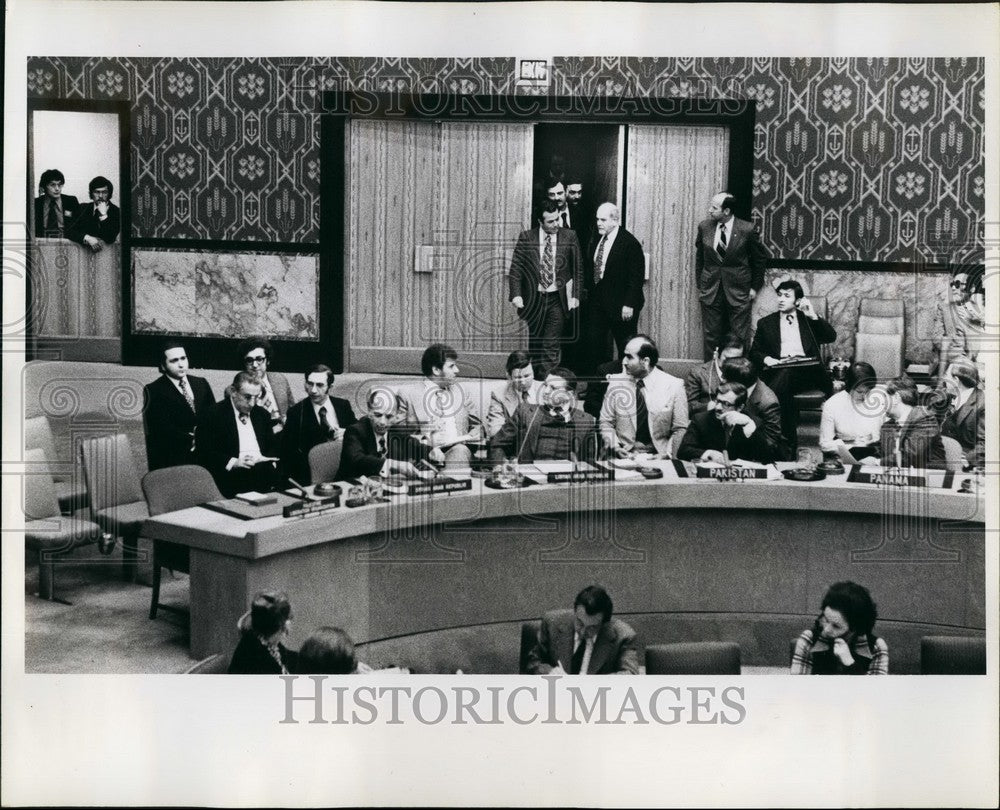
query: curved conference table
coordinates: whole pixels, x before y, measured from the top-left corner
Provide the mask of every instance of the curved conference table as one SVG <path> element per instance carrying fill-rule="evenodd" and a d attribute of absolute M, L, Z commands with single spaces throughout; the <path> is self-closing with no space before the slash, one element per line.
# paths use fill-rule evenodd
<path fill-rule="evenodd" d="M 279 589 L 289 592 L 299 641 L 316 626 L 335 623 L 361 643 L 435 630 L 525 620 L 554 607 L 568 606 L 581 586 L 597 581 L 609 587 L 617 613 L 793 614 L 812 617 L 828 584 L 848 578 L 868 585 L 879 604 L 880 621 L 913 622 L 981 632 L 985 625 L 984 495 L 958 492 L 963 474 L 948 489 L 848 483 L 845 474 L 809 484 L 786 480 L 727 482 L 678 477 L 667 462 L 664 479 L 569 484 L 541 484 L 516 490 L 494 490 L 475 477 L 470 491 L 428 496 L 393 495 L 389 503 L 350 508 L 302 519 L 275 517 L 245 520 L 196 507 L 151 518 L 144 524 L 143 536 L 190 546 L 191 651 L 195 658 L 232 649 L 237 640 L 237 622 L 258 590 Z"/>

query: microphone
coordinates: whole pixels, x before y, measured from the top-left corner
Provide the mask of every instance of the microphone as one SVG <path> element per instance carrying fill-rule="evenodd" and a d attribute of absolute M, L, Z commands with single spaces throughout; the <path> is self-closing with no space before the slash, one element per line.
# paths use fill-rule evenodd
<path fill-rule="evenodd" d="M 304 500 L 308 498 L 307 492 L 303 486 L 293 478 L 289 477 L 286 479 L 295 486 L 300 492 L 299 497 Z"/>
<path fill-rule="evenodd" d="M 535 411 L 525 430 L 525 432 L 514 458 L 515 462 L 520 463 L 521 454 L 526 444 L 532 426 L 543 410 L 543 406 L 538 406 Z"/>

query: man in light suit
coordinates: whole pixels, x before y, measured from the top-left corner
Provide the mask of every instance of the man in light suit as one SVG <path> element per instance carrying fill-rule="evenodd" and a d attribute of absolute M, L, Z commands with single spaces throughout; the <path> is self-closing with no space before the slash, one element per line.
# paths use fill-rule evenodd
<path fill-rule="evenodd" d="M 40 196 L 34 200 L 34 233 L 36 237 L 60 238 L 65 236 L 74 224 L 79 213 L 80 205 L 77 197 L 61 193 L 66 179 L 59 169 L 49 169 L 42 172 L 39 182 Z"/>
<path fill-rule="evenodd" d="M 745 341 L 741 338 L 729 333 L 714 350 L 712 359 L 690 370 L 685 380 L 690 417 L 707 409 L 723 379 L 721 373 L 722 364 L 728 359 L 742 357 L 745 353 Z"/>
<path fill-rule="evenodd" d="M 262 388 L 251 373 L 238 371 L 229 390 L 229 396 L 212 407 L 199 425 L 197 431 L 197 446 L 202 465 L 211 472 L 221 493 L 228 498 L 245 491 L 269 492 L 276 486 L 277 438 L 271 429 L 269 412 L 256 405 Z"/>
<path fill-rule="evenodd" d="M 617 457 L 625 457 L 637 453 L 652 453 L 661 458 L 672 458 L 689 423 L 686 393 L 682 381 L 658 368 L 659 355 L 657 346 L 649 336 L 640 333 L 626 343 L 622 364 L 625 372 L 624 377 L 612 381 L 605 394 L 600 416 L 600 428 L 604 443 Z"/>
<path fill-rule="evenodd" d="M 620 359 L 628 338 L 636 332 L 636 325 L 645 301 L 643 290 L 645 271 L 645 258 L 641 244 L 634 236 L 620 225 L 620 213 L 617 206 L 606 201 L 598 207 L 596 214 L 596 227 L 599 237 L 593 250 L 590 277 L 587 282 L 588 292 L 584 329 L 590 337 L 590 361 L 594 367 L 613 358 L 610 344 L 612 339 Z"/>
<path fill-rule="evenodd" d="M 245 371 L 253 374 L 262 387 L 259 405 L 271 414 L 272 428 L 276 434 L 281 432 L 289 407 L 294 401 L 288 380 L 283 373 L 268 370 L 274 355 L 273 348 L 269 340 L 263 337 L 252 337 L 240 342 L 238 349 L 238 356 Z"/>
<path fill-rule="evenodd" d="M 195 433 L 197 424 L 215 403 L 214 395 L 208 382 L 203 378 L 188 374 L 188 359 L 183 344 L 167 340 L 162 349 L 160 364 L 161 376 L 144 387 L 143 421 L 146 443 L 148 469 L 152 470 L 173 466 L 198 463 L 195 453 Z"/>
<path fill-rule="evenodd" d="M 761 244 L 756 228 L 752 223 L 734 218 L 735 199 L 725 191 L 712 197 L 709 210 L 710 218 L 699 223 L 696 241 L 695 265 L 696 281 L 701 305 L 705 360 L 710 359 L 714 350 L 727 330 L 745 341 L 749 341 L 751 305 L 764 281 L 765 264 L 770 256 Z"/>
<path fill-rule="evenodd" d="M 523 231 L 519 236 L 513 254 L 508 280 L 510 301 L 527 325 L 529 336 L 529 349 L 536 373 L 541 380 L 552 367 L 559 365 L 564 324 L 572 311 L 578 307 L 582 280 L 580 247 L 575 232 L 559 226 L 561 212 L 556 202 L 548 200 L 542 204 L 538 227 Z"/>
<path fill-rule="evenodd" d="M 947 368 L 946 378 L 953 384 L 956 394 L 952 404 L 953 409 L 945 417 L 941 431 L 942 435 L 955 439 L 961 446 L 968 466 L 983 469 L 985 464 L 986 412 L 986 401 L 985 394 L 980 388 L 980 379 L 977 365 L 970 360 L 964 358 L 953 361 Z"/>
<path fill-rule="evenodd" d="M 302 484 L 312 483 L 308 459 L 309 450 L 320 443 L 343 438 L 345 429 L 357 421 L 349 400 L 328 395 L 334 379 L 334 372 L 326 365 L 318 364 L 309 368 L 305 374 L 305 398 L 288 409 L 285 425 L 281 435 L 281 463 L 283 474 Z M 259 348 L 250 354 L 260 352 Z"/>
<path fill-rule="evenodd" d="M 627 624 L 612 617 L 613 603 L 603 586 L 593 585 L 582 590 L 575 598 L 573 610 L 556 610 L 548 612 L 543 616 L 537 642 L 527 656 L 527 672 L 534 674 L 639 674 L 639 655 L 636 632 Z"/>
<path fill-rule="evenodd" d="M 488 437 L 495 436 L 521 403 L 538 403 L 542 384 L 534 379 L 534 373 L 529 353 L 523 350 L 515 350 L 507 357 L 506 366 L 508 382 L 501 392 L 492 392 L 487 417 L 487 429 Z"/>
<path fill-rule="evenodd" d="M 88 186 L 91 202 L 81 207 L 75 222 L 66 231 L 67 238 L 87 247 L 95 254 L 116 241 L 119 235 L 121 227 L 120 209 L 112 203 L 113 185 L 110 180 L 98 175 L 91 180 Z"/>
<path fill-rule="evenodd" d="M 915 383 L 905 374 L 890 381 L 886 387 L 888 402 L 886 413 L 887 419 L 883 424 L 880 436 L 880 453 L 882 465 L 888 467 L 911 467 L 925 469 L 946 469 L 946 458 L 939 425 L 933 413 L 918 404 L 918 393 Z"/>

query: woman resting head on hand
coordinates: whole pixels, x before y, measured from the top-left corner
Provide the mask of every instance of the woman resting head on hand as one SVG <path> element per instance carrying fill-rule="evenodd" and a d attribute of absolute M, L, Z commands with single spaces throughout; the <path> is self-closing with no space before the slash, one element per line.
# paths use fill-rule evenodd
<path fill-rule="evenodd" d="M 828 590 L 821 603 L 821 611 L 812 628 L 803 632 L 797 640 L 792 659 L 791 674 L 864 674 L 875 675 L 888 674 L 888 647 L 884 640 L 874 635 L 873 630 L 877 615 L 877 608 L 867 589 L 853 582 L 846 581 L 833 584 Z"/>

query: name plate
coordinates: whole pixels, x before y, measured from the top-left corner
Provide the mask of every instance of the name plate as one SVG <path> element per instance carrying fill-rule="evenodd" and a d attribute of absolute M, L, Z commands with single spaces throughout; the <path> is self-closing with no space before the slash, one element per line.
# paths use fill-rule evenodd
<path fill-rule="evenodd" d="M 615 480 L 615 471 L 612 469 L 590 469 L 584 470 L 549 472 L 547 478 L 547 483 L 583 483 L 601 481 Z"/>
<path fill-rule="evenodd" d="M 713 479 L 723 481 L 732 481 L 755 480 L 759 479 L 766 480 L 768 475 L 767 470 L 762 468 L 728 467 L 703 467 L 699 466 L 695 477 Z"/>
<path fill-rule="evenodd" d="M 407 488 L 407 494 L 411 496 L 472 490 L 472 481 L 469 477 L 468 479 L 447 479 L 439 481 L 435 480 L 409 484 Z"/>
<path fill-rule="evenodd" d="M 320 513 L 328 512 L 340 507 L 340 497 L 339 493 L 334 495 L 315 500 L 297 502 L 284 507 L 281 515 L 286 518 L 311 516 Z"/>
<path fill-rule="evenodd" d="M 860 467 L 855 465 L 847 478 L 848 482 L 874 484 L 880 486 L 900 486 L 927 487 L 927 477 L 922 475 L 911 475 L 901 470 L 886 470 L 882 472 L 862 472 Z"/>

